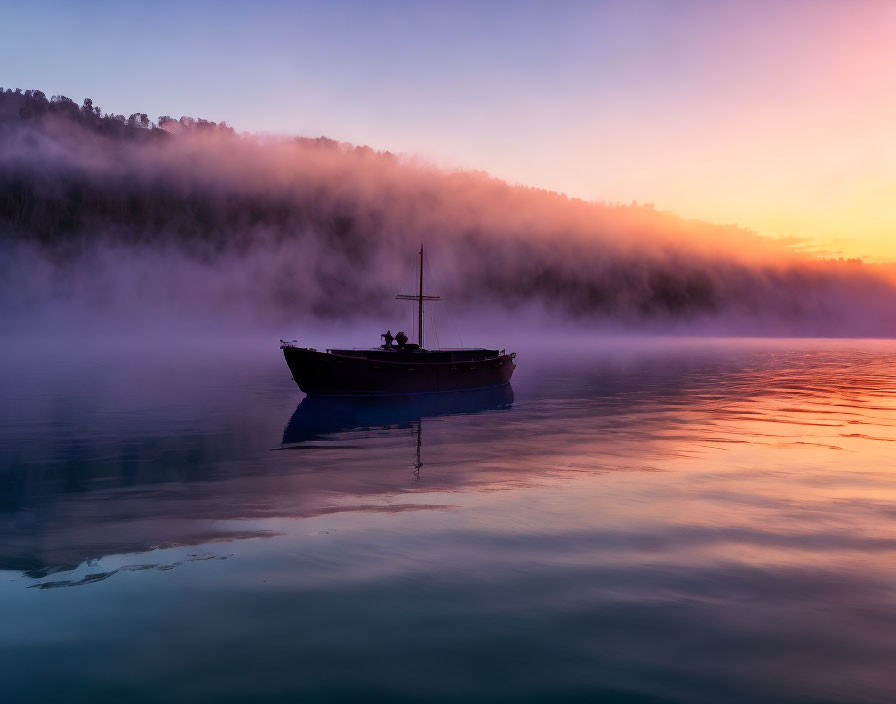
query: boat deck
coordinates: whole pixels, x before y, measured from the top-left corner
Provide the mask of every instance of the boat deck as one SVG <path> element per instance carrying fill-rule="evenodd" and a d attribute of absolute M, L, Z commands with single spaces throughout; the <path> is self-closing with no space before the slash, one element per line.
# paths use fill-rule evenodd
<path fill-rule="evenodd" d="M 478 348 L 468 348 L 429 350 L 419 350 L 416 345 L 407 345 L 405 349 L 394 348 L 390 349 L 377 348 L 361 349 L 327 349 L 329 354 L 345 357 L 357 358 L 378 361 L 428 363 L 449 363 L 477 361 L 499 357 L 503 352 L 494 349 Z"/>

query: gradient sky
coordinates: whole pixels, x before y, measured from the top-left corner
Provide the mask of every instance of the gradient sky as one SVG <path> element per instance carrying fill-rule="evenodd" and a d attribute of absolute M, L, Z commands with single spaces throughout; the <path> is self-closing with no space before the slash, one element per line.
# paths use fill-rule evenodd
<path fill-rule="evenodd" d="M 657 208 L 721 223 L 736 223 L 770 236 L 793 238 L 815 252 L 896 262 L 896 2 L 825 1 L 511 2 L 167 2 L 0 2 L 0 85 L 64 94 L 78 101 L 88 95 L 106 111 L 198 116 L 225 121 L 239 129 L 329 137 L 420 156 L 441 166 L 483 169 L 512 182 L 549 188 L 591 200 L 654 203 Z"/>

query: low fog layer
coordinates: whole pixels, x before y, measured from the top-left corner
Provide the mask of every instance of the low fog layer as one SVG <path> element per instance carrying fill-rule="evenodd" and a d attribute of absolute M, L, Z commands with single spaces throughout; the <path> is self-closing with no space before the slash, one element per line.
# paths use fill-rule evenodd
<path fill-rule="evenodd" d="M 589 327 L 810 335 L 891 335 L 896 333 L 896 287 L 883 270 L 864 263 L 816 260 L 740 228 L 682 219 L 647 207 L 589 203 L 548 191 L 509 185 L 479 172 L 445 172 L 409 159 L 325 139 L 279 138 L 236 134 L 229 127 L 199 120 L 105 115 L 87 100 L 81 107 L 66 98 L 47 99 L 40 91 L 0 91 L 0 311 L 9 320 L 45 319 L 48 313 L 70 321 L 220 319 L 280 324 L 304 317 L 370 319 L 395 311 L 394 293 L 412 286 L 414 257 L 421 241 L 428 246 L 432 287 L 464 315 L 535 311 Z"/>

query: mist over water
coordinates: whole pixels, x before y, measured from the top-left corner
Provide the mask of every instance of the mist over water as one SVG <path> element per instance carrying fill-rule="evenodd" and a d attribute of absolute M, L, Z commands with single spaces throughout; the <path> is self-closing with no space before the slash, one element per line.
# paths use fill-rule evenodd
<path fill-rule="evenodd" d="M 0 665 L 4 691 L 13 699 L 238 701 L 253 698 L 559 700 L 598 699 L 640 702 L 763 701 L 884 702 L 894 697 L 891 665 L 896 652 L 892 462 L 896 431 L 896 347 L 890 341 L 625 339 L 581 339 L 563 344 L 521 342 L 512 389 L 498 394 L 450 395 L 449 400 L 318 403 L 298 392 L 277 349 L 266 340 L 185 342 L 173 346 L 151 341 L 68 347 L 6 340 L 0 416 Z"/>
<path fill-rule="evenodd" d="M 365 320 L 388 313 L 396 291 L 412 283 L 414 254 L 422 241 L 430 252 L 428 283 L 462 313 L 501 316 L 541 310 L 546 318 L 572 320 L 595 329 L 809 336 L 887 336 L 896 333 L 896 286 L 883 268 L 857 262 L 822 261 L 797 253 L 788 242 L 768 239 L 734 226 L 685 220 L 648 206 L 590 203 L 542 190 L 510 185 L 478 172 L 443 172 L 414 159 L 328 140 L 240 135 L 214 124 L 166 122 L 165 129 L 139 127 L 139 121 L 98 117 L 98 108 L 5 92 L 0 101 L 0 310 L 17 328 L 48 325 L 101 327 L 178 325 L 193 327 L 280 325 L 300 318 Z"/>

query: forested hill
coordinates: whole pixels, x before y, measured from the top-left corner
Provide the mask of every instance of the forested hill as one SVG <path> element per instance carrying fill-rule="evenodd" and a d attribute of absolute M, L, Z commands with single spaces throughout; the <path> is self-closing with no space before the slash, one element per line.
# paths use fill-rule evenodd
<path fill-rule="evenodd" d="M 0 306 L 21 312 L 63 298 L 102 310 L 111 306 L 245 313 L 274 319 L 302 312 L 331 317 L 384 311 L 407 280 L 417 246 L 423 240 L 433 255 L 435 279 L 443 296 L 466 308 L 543 308 L 552 314 L 639 326 L 733 323 L 737 330 L 789 334 L 896 334 L 896 291 L 881 269 L 855 262 L 815 260 L 741 228 L 682 219 L 647 206 L 589 203 L 552 192 L 508 184 L 480 172 L 445 172 L 415 160 L 323 138 L 280 138 L 235 133 L 228 125 L 199 119 L 105 114 L 87 98 L 79 105 L 66 97 L 0 89 Z"/>

